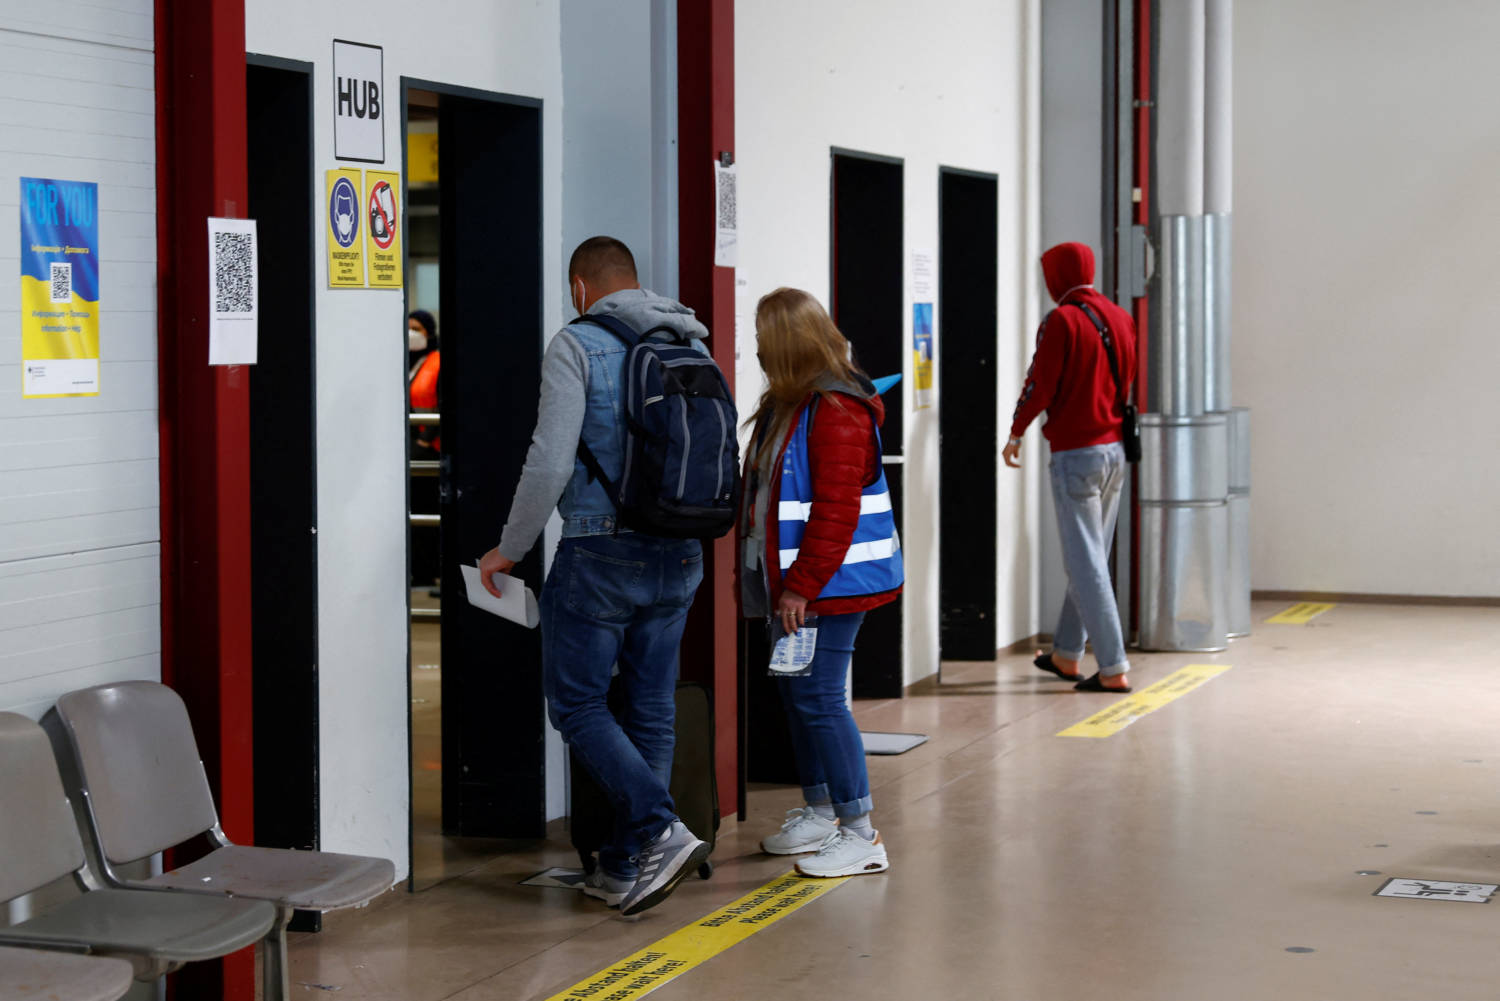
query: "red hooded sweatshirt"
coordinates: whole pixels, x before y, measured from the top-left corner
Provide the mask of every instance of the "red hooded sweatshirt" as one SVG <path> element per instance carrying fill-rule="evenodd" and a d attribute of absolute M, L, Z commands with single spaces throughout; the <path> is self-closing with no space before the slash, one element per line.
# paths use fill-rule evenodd
<path fill-rule="evenodd" d="M 1029 425 L 1044 409 L 1048 416 L 1042 430 L 1054 453 L 1120 441 L 1122 416 L 1120 397 L 1099 332 L 1077 303 L 1087 304 L 1112 334 L 1119 363 L 1121 380 L 1128 393 L 1136 377 L 1136 332 L 1130 315 L 1092 287 L 1095 262 L 1090 248 L 1081 243 L 1064 243 L 1047 250 L 1040 258 L 1047 287 L 1058 307 L 1047 314 L 1038 331 L 1034 357 L 1014 415 L 1010 436 L 1019 439 Z"/>

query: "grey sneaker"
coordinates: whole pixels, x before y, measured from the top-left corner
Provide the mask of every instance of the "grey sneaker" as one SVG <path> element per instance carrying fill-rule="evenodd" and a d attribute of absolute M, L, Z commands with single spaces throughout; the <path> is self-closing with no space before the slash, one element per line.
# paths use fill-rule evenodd
<path fill-rule="evenodd" d="M 638 914 L 660 903 L 673 892 L 682 879 L 708 858 L 712 847 L 695 837 L 680 820 L 674 820 L 660 835 L 643 847 L 636 860 L 639 868 L 637 879 L 621 901 L 620 910 L 622 915 Z"/>
<path fill-rule="evenodd" d="M 628 878 L 614 876 L 605 872 L 602 867 L 596 867 L 593 873 L 589 874 L 583 883 L 582 892 L 587 896 L 603 901 L 608 907 L 617 908 L 631 887 L 633 881 Z"/>

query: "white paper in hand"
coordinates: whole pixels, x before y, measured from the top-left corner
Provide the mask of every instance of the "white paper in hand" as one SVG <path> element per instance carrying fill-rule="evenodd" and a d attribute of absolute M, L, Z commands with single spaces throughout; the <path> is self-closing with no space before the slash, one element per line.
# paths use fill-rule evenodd
<path fill-rule="evenodd" d="M 465 580 L 468 600 L 473 606 L 529 628 L 535 628 L 539 622 L 539 613 L 536 597 L 519 579 L 498 572 L 493 577 L 503 593 L 498 599 L 484 587 L 478 566 L 462 565 L 461 569 Z"/>

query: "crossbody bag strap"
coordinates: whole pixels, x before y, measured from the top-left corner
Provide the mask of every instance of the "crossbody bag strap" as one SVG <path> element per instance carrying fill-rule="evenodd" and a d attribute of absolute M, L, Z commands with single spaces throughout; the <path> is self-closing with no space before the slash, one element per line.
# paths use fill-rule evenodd
<path fill-rule="evenodd" d="M 1080 302 L 1071 303 L 1085 313 L 1098 332 L 1104 345 L 1118 397 L 1118 401 L 1123 408 L 1128 402 L 1126 388 L 1121 381 L 1118 360 L 1110 333 L 1107 328 L 1090 307 Z"/>

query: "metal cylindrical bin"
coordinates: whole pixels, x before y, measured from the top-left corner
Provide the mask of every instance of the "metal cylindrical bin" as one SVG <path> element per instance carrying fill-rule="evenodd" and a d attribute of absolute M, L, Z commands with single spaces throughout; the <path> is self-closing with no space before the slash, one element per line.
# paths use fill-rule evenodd
<path fill-rule="evenodd" d="M 1140 502 L 1222 501 L 1227 495 L 1230 484 L 1230 465 L 1227 442 L 1228 420 L 1225 414 L 1203 414 L 1196 416 L 1174 416 L 1147 413 L 1139 417 L 1142 455 L 1137 472 Z"/>
<path fill-rule="evenodd" d="M 1233 638 L 1248 636 L 1251 631 L 1250 502 L 1250 413 L 1248 408 L 1235 408 L 1228 413 L 1229 459 L 1229 518 L 1228 531 L 1229 561 L 1228 566 L 1229 612 L 1228 637 Z"/>
<path fill-rule="evenodd" d="M 1150 651 L 1215 652 L 1227 648 L 1229 611 L 1229 494 L 1228 419 L 1223 413 L 1187 417 L 1147 414 L 1141 416 L 1142 458 L 1139 469 L 1140 530 L 1139 647 Z"/>

